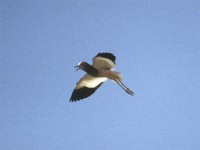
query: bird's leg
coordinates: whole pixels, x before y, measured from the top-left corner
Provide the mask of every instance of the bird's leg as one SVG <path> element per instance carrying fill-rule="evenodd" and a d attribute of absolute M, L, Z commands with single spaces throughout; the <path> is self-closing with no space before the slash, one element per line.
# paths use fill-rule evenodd
<path fill-rule="evenodd" d="M 131 95 L 133 95 L 135 93 L 128 88 L 120 81 L 118 79 L 114 79 L 114 82 L 115 80 L 117 84 L 126 92 Z"/>
<path fill-rule="evenodd" d="M 115 81 L 125 92 L 131 95 L 132 95 L 135 93 L 133 92 L 128 88 L 121 82 L 119 77 L 115 74 L 112 72 L 110 71 L 105 75 L 104 76 L 110 79 Z"/>

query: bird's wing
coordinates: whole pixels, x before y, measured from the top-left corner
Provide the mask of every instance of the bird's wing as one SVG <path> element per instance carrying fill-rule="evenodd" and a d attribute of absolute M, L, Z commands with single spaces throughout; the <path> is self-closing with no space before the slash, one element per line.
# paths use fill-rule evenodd
<path fill-rule="evenodd" d="M 90 96 L 91 95 L 100 87 L 103 82 L 107 80 L 107 78 L 101 77 L 94 77 L 87 74 L 85 75 L 78 81 L 74 90 L 71 96 L 70 101 L 74 102 L 75 101 L 80 101 L 78 100 L 83 99 Z"/>
<path fill-rule="evenodd" d="M 110 53 L 98 53 L 93 59 L 93 64 L 91 65 L 97 69 L 108 69 L 110 70 L 114 68 L 115 64 L 116 57 L 112 54 Z"/>

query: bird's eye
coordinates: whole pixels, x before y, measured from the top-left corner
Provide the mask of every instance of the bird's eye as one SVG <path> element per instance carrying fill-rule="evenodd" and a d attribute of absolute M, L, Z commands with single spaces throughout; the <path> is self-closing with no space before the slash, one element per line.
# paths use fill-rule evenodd
<path fill-rule="evenodd" d="M 84 62 L 83 62 L 79 65 L 84 66 L 87 64 Z"/>

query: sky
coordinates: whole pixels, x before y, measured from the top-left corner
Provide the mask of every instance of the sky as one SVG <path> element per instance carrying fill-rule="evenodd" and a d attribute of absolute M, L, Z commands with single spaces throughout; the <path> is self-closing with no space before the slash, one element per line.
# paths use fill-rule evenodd
<path fill-rule="evenodd" d="M 0 150 L 7 150 L 81 150 L 162 150 L 195 150 L 200 149 L 200 40 L 200 2 L 196 0 L 171 0 L 167 1 L 151 0 L 114 0 L 104 1 L 88 0 L 84 1 L 72 0 L 63 1 L 37 0 L 1 0 L 0 27 L 0 83 Z M 75 72 L 74 66 L 83 60 L 92 64 L 92 59 L 98 52 L 111 52 L 117 57 L 115 70 L 123 73 L 123 83 L 135 92 L 134 96 L 127 95 L 116 83 L 108 80 L 91 96 L 86 99 L 74 103 L 68 102 L 76 83 L 85 73 L 81 71 Z"/>

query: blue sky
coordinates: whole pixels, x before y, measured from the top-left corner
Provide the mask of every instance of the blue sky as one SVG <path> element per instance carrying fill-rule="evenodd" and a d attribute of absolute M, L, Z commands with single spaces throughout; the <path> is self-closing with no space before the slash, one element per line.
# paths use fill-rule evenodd
<path fill-rule="evenodd" d="M 199 10 L 200 4 L 199 0 L 183 1 L 174 0 L 170 1 L 107 1 L 49 1 L 1 0 L 1 26 L 0 30 L 1 52 L 1 67 L 0 116 L 1 120 L 0 127 L 0 149 L 5 150 L 58 150 L 81 150 L 103 150 L 147 150 L 191 150 L 200 149 L 200 94 L 199 90 L 200 84 L 200 14 Z M 127 94 L 112 81 L 107 81 L 90 97 L 76 103 L 68 102 L 74 87 L 79 78 L 85 74 L 81 71 L 75 72 L 73 67 L 81 61 L 93 62 L 90 60 L 99 52 L 111 52 L 116 55 L 116 70 L 123 74 L 123 82 L 136 93 L 133 97 Z"/>

